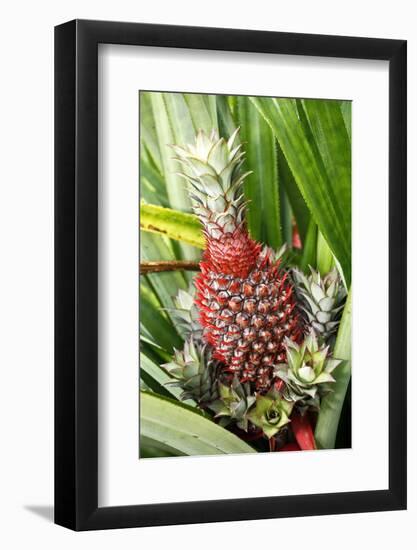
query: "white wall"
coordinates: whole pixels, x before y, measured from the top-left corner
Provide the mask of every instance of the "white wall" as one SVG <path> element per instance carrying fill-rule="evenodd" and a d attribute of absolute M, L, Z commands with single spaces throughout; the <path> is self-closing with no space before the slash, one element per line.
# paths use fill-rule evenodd
<path fill-rule="evenodd" d="M 288 2 L 210 0 L 205 3 L 180 0 L 143 2 L 122 0 L 16 1 L 4 5 L 2 10 L 0 75 L 1 189 L 4 193 L 0 201 L 0 279 L 0 352 L 1 356 L 0 399 L 1 438 L 0 449 L 0 543 L 3 548 L 85 548 L 131 548 L 168 545 L 172 548 L 196 546 L 200 549 L 231 545 L 240 547 L 302 545 L 314 549 L 364 547 L 369 543 L 377 549 L 394 548 L 403 542 L 416 540 L 415 525 L 417 518 L 416 482 L 416 403 L 412 389 L 417 383 L 417 376 L 413 352 L 409 370 L 409 480 L 409 512 L 278 520 L 209 525 L 184 526 L 76 534 L 53 525 L 45 516 L 51 516 L 53 457 L 53 378 L 53 257 L 53 26 L 76 17 L 81 18 L 262 29 L 314 33 L 372 36 L 409 39 L 409 151 L 416 151 L 417 43 L 415 19 L 412 1 L 347 1 L 342 4 L 329 0 L 300 0 Z M 409 280 L 416 281 L 416 215 L 409 223 Z M 409 204 L 416 205 L 416 157 L 410 153 L 409 168 Z M 415 315 L 409 315 L 411 345 L 415 341 L 416 326 Z M 414 284 L 409 290 L 410 312 L 417 306 Z"/>

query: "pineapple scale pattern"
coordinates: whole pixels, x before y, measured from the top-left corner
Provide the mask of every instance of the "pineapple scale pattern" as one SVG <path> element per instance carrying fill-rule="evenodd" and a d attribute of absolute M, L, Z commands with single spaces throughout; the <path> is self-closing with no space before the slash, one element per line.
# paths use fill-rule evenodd
<path fill-rule="evenodd" d="M 302 335 L 299 315 L 295 309 L 296 304 L 292 286 L 287 281 L 287 275 L 280 276 L 278 262 L 272 262 L 266 253 L 246 278 L 219 273 L 211 269 L 210 261 L 201 263 L 202 272 L 195 282 L 198 292 L 196 303 L 200 310 L 200 321 L 204 329 L 204 337 L 214 348 L 214 357 L 226 365 L 225 370 L 231 373 L 236 373 L 240 381 L 253 383 L 257 391 L 267 391 L 271 386 L 274 365 L 284 360 L 286 351 L 284 345 L 285 336 L 298 343 Z"/>

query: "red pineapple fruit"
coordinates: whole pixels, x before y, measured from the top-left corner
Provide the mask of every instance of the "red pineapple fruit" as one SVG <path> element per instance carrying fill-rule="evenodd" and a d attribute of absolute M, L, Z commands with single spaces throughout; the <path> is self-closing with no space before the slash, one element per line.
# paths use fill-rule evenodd
<path fill-rule="evenodd" d="M 251 238 L 247 230 L 245 219 L 246 204 L 242 190 L 243 182 L 248 173 L 240 175 L 239 170 L 244 160 L 241 145 L 235 145 L 237 129 L 227 142 L 214 131 L 208 136 L 202 131 L 198 132 L 195 144 L 184 147 L 173 146 L 182 168 L 181 175 L 188 181 L 194 211 L 202 222 L 206 243 L 206 248 L 200 263 L 201 273 L 195 278 L 196 294 L 196 304 L 199 309 L 204 340 L 213 347 L 213 356 L 224 364 L 224 370 L 236 374 L 241 382 L 250 382 L 256 392 L 267 392 L 274 382 L 274 365 L 285 361 L 286 353 L 284 346 L 285 336 L 298 343 L 302 337 L 301 319 L 296 309 L 296 297 L 286 273 L 281 270 L 272 250 Z"/>

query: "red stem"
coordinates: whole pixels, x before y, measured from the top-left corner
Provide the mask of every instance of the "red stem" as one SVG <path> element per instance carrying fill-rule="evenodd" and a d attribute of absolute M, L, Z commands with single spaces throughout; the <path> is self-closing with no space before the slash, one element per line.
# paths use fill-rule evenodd
<path fill-rule="evenodd" d="M 309 416 L 307 413 L 303 415 L 296 413 L 291 419 L 291 426 L 296 440 L 301 450 L 314 450 L 317 448 L 316 445 L 313 432 L 311 425 Z"/>

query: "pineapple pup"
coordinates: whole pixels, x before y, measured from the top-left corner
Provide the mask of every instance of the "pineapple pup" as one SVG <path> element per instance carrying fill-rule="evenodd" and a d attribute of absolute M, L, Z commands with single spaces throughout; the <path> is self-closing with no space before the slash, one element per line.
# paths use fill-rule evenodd
<path fill-rule="evenodd" d="M 339 322 L 345 296 L 338 273 L 334 271 L 322 280 L 314 270 L 310 278 L 300 273 L 282 269 L 274 251 L 250 237 L 245 220 L 246 202 L 243 193 L 243 183 L 248 173 L 241 173 L 244 156 L 241 144 L 237 144 L 238 128 L 227 141 L 213 131 L 208 135 L 200 130 L 193 145 L 173 146 L 183 176 L 188 183 L 193 209 L 202 223 L 206 246 L 200 264 L 200 272 L 194 281 L 195 289 L 194 301 L 188 300 L 188 308 L 196 308 L 201 329 L 199 336 L 186 343 L 185 353 L 176 352 L 176 360 L 164 366 L 184 389 L 195 388 L 185 394 L 215 412 L 224 424 L 235 421 L 239 429 L 260 431 L 268 439 L 274 438 L 284 429 L 287 433 L 292 414 L 305 414 L 309 407 L 319 407 L 320 386 L 334 381 L 334 377 L 321 375 L 322 371 L 329 372 L 340 363 L 332 358 L 326 339 L 333 335 Z M 299 362 L 298 378 L 292 373 L 295 351 Z M 205 399 L 198 395 L 203 380 Z M 303 374 L 310 376 L 314 384 L 303 379 Z M 212 402 L 207 402 L 207 395 L 213 396 Z"/>

